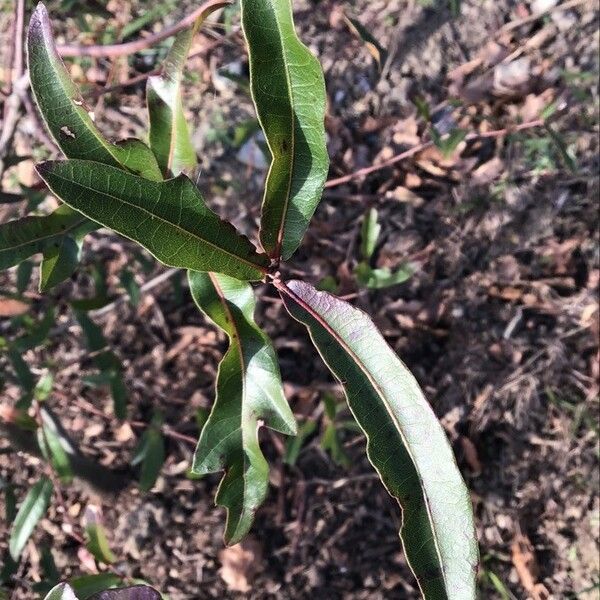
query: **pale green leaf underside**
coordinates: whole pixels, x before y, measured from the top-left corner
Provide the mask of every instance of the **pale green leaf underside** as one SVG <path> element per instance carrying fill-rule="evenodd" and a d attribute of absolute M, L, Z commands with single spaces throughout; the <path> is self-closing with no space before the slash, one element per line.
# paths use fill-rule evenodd
<path fill-rule="evenodd" d="M 210 415 L 202 430 L 194 458 L 193 473 L 202 474 L 225 470 L 216 498 L 217 504 L 226 507 L 228 514 L 225 535 L 226 543 L 237 543 L 249 530 L 257 509 L 265 499 L 268 487 L 268 465 L 260 449 L 258 441 L 259 420 L 274 429 L 289 434 L 295 434 L 296 428 L 294 418 L 284 397 L 277 359 L 271 342 L 254 321 L 255 302 L 252 288 L 247 284 L 222 275 L 189 272 L 189 280 L 191 293 L 198 307 L 219 327 L 225 331 L 230 340 L 230 345 L 220 365 L 216 385 L 216 398 Z"/>
<path fill-rule="evenodd" d="M 184 171 L 193 169 L 197 163 L 196 154 L 190 139 L 189 132 L 183 109 L 181 90 L 181 80 L 185 64 L 197 26 L 180 31 L 176 37 L 163 65 L 162 73 L 157 76 L 152 76 L 148 79 L 146 92 L 149 115 L 149 137 L 150 145 L 157 159 L 160 168 L 164 176 L 177 175 Z"/>
<path fill-rule="evenodd" d="M 288 259 L 298 247 L 319 201 L 327 174 L 329 162 L 327 153 L 324 123 L 326 96 L 324 80 L 319 62 L 299 39 L 294 28 L 291 0 L 242 0 L 242 23 L 248 46 L 251 90 L 260 124 L 264 131 L 273 160 L 265 186 L 261 220 L 261 242 L 268 255 L 274 258 Z"/>
<path fill-rule="evenodd" d="M 78 600 L 75 594 L 70 586 L 66 583 L 60 583 L 51 590 L 46 596 L 44 600 Z"/>
<path fill-rule="evenodd" d="M 37 167 L 38 172 L 48 186 L 62 201 L 91 219 L 141 244 L 160 261 L 169 266 L 201 271 L 217 271 L 240 279 L 259 280 L 265 275 L 269 262 L 266 256 L 257 254 L 253 245 L 230 225 L 208 209 L 195 185 L 184 175 L 162 182 L 153 182 L 110 166 L 90 161 L 70 160 L 44 162 Z"/>
<path fill-rule="evenodd" d="M 286 285 L 278 284 L 284 304 L 292 316 L 306 325 L 314 343 L 326 363 L 343 385 L 350 408 L 368 439 L 368 456 L 388 490 L 400 503 L 403 515 L 401 533 L 406 556 L 426 599 L 468 600 L 475 597 L 475 583 L 478 555 L 470 498 L 443 430 L 413 376 L 388 345 L 366 314 L 326 292 L 319 292 L 307 283 L 292 280 Z"/>
<path fill-rule="evenodd" d="M 9 550 L 11 555 L 14 560 L 18 559 L 26 543 L 38 522 L 43 516 L 48 508 L 53 489 L 52 482 L 46 477 L 42 477 L 28 492 L 20 507 L 13 523 L 9 543 Z"/>

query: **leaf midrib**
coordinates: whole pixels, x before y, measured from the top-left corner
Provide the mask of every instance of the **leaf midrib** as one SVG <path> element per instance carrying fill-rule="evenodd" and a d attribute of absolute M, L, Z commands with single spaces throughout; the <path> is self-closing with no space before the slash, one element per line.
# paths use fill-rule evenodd
<path fill-rule="evenodd" d="M 375 381 L 367 367 L 357 355 L 320 314 L 315 311 L 312 307 L 296 294 L 284 282 L 276 282 L 276 287 L 288 295 L 313 317 L 340 345 L 349 355 L 365 375 L 367 379 L 381 400 L 386 410 L 395 424 L 404 446 L 408 453 L 423 490 L 423 497 L 430 523 L 437 555 L 441 570 L 444 580 L 444 584 L 447 590 L 447 582 L 446 575 L 438 541 L 437 529 L 433 525 L 433 520 L 428 497 L 421 474 L 417 466 L 409 444 L 406 439 L 400 423 L 387 403 L 385 395 L 379 384 Z M 382 482 L 387 489 L 383 477 L 380 477 Z M 369 438 L 367 432 L 363 429 L 366 437 Z M 313 337 L 309 327 L 309 336 Z M 355 417 L 354 412 L 348 403 L 351 411 Z"/>
<path fill-rule="evenodd" d="M 264 273 L 268 272 L 266 268 L 250 261 L 221 247 L 210 241 L 205 239 L 173 222 L 169 221 L 145 208 L 118 197 L 108 192 L 104 192 L 84 184 L 76 182 L 55 172 L 49 173 L 54 177 L 68 183 L 99 194 L 104 195 L 116 201 L 138 210 L 163 223 L 173 227 L 197 240 L 206 244 L 217 250 L 234 258 Z M 86 210 L 76 209 L 83 214 L 86 214 Z M 213 213 L 216 219 L 219 220 L 219 216 Z M 92 216 L 88 218 L 93 220 Z M 236 235 L 242 236 L 236 232 Z M 158 182 L 151 182 L 156 183 L 161 184 Z M 130 237 L 124 234 L 126 237 Z"/>
<path fill-rule="evenodd" d="M 283 208 L 277 233 L 277 239 L 273 255 L 278 258 L 281 254 L 285 226 L 290 200 L 291 186 L 295 164 L 295 141 L 296 134 L 294 124 L 294 100 L 292 84 L 288 66 L 285 42 L 283 34 L 276 10 L 271 0 L 268 1 L 274 14 L 274 19 L 277 26 L 278 34 L 278 38 L 281 42 L 281 46 L 282 58 L 286 80 L 291 112 L 291 127 L 290 166 L 287 186 L 287 190 L 285 195 Z M 267 138 L 267 144 L 272 155 L 272 160 L 267 179 L 270 177 L 276 161 L 274 152 Z M 256 102 L 253 98 L 257 113 L 258 115 L 258 109 Z M 290 4 L 290 11 L 292 9 Z"/>
<path fill-rule="evenodd" d="M 230 339 L 230 343 L 237 346 L 240 359 L 241 387 L 240 427 L 242 438 L 242 455 L 244 463 L 244 468 L 242 477 L 243 483 L 243 498 L 247 498 L 247 479 L 246 475 L 247 457 L 245 450 L 246 444 L 246 429 L 243 425 L 243 421 L 245 417 L 244 410 L 246 403 L 247 388 L 246 381 L 246 369 L 240 333 L 237 323 L 227 302 L 224 294 L 220 286 L 213 273 L 209 271 L 208 275 L 213 285 L 225 312 L 226 312 L 234 334 L 227 332 Z M 235 527 L 236 531 L 242 516 L 241 514 Z M 242 509 L 245 513 L 245 502 L 242 502 Z"/>

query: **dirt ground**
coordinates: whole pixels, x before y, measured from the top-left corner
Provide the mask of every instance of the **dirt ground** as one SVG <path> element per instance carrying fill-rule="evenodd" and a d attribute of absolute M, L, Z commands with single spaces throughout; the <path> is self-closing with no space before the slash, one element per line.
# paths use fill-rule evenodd
<path fill-rule="evenodd" d="M 431 145 L 394 165 L 327 189 L 303 245 L 283 270 L 284 277 L 302 277 L 316 285 L 334 277 L 337 292 L 371 314 L 389 342 L 415 374 L 450 437 L 473 500 L 481 555 L 480 592 L 481 599 L 599 598 L 600 573 L 599 415 L 598 46 L 598 6 L 594 1 L 571 2 L 561 11 L 553 1 L 464 0 L 456 17 L 450 3 L 432 8 L 411 0 L 293 1 L 300 35 L 323 64 L 329 100 L 327 122 L 332 180 L 384 161 L 431 138 L 425 112 L 439 131 L 457 126 L 472 134 L 447 156 Z M 101 230 L 87 237 L 80 274 L 43 296 L 37 294 L 35 271 L 27 292 L 35 317 L 55 302 L 58 316 L 47 343 L 23 356 L 35 374 L 47 369 L 54 375 L 54 390 L 46 402 L 84 453 L 118 473 L 128 473 L 132 449 L 156 409 L 164 415 L 168 457 L 156 487 L 145 495 L 132 483 L 117 493 L 100 493 L 79 480 L 64 487 L 27 547 L 9 589 L 15 599 L 37 598 L 32 586 L 43 577 L 39 548 L 49 545 L 62 578 L 104 570 L 75 538 L 87 505 L 99 507 L 117 561 L 110 568 L 125 577 L 145 579 L 174 600 L 214 598 L 409 599 L 418 596 L 398 539 L 399 510 L 372 472 L 364 453 L 364 437 L 348 426 L 348 411 L 338 414 L 339 433 L 351 467 L 337 465 L 320 444 L 327 423 L 321 400 L 326 392 L 343 397 L 299 326 L 288 318 L 274 290 L 264 287 L 257 315 L 277 347 L 288 399 L 300 423 L 315 421 L 294 465 L 285 465 L 286 439 L 263 430 L 263 448 L 271 464 L 271 492 L 246 543 L 228 550 L 223 545 L 224 511 L 212 505 L 219 474 L 194 481 L 186 477 L 198 431 L 196 411 L 211 405 L 215 372 L 227 342 L 194 308 L 181 273 L 156 280 L 166 270 L 118 236 Z M 229 11 L 197 38 L 196 51 L 211 43 L 212 50 L 188 61 L 185 101 L 200 162 L 197 183 L 211 206 L 250 235 L 256 235 L 264 168 L 237 148 L 236 132 L 255 115 L 244 84 L 223 74 L 223 68 L 243 78 L 247 68 L 235 11 Z M 109 293 L 124 300 L 92 314 L 122 362 L 130 395 L 128 422 L 115 420 L 106 388 L 87 385 L 83 378 L 95 370 L 67 301 L 94 296 L 94 264 L 105 267 Z M 76 16 L 76 3 L 51 3 L 61 41 L 109 43 L 124 25 L 159 4 L 109 1 L 113 16 Z M 378 208 L 382 231 L 373 266 L 395 268 L 408 263 L 415 272 L 407 282 L 378 291 L 359 286 L 352 272 L 359 259 L 360 222 L 370 207 Z M 143 82 L 95 98 L 98 124 L 109 136 L 144 135 Z M 89 92 L 153 69 L 167 46 L 117 61 L 84 58 L 68 62 L 75 78 Z M 0 477 L 14 484 L 19 499 L 44 468 L 41 460 L 0 440 Z M 15 149 L 37 160 L 49 155 L 32 114 L 23 113 L 15 135 Z M 118 280 L 125 265 L 133 270 L 137 283 L 157 282 L 133 308 Z M 389 55 L 381 70 L 365 42 L 351 30 L 343 14 L 359 20 Z M 20 396 L 8 363 L 0 353 L 0 371 L 6 379 L 0 402 L 4 410 Z M 7 172 L 1 185 L 34 184 L 31 160 Z M 155 30 L 178 20 L 193 7 L 186 0 L 158 21 Z M 12 3 L 2 12 L 3 49 L 9 48 Z M 0 205 L 1 221 L 24 214 L 23 204 Z M 15 291 L 16 271 L 0 272 L 0 291 Z M 0 335 L 9 339 L 20 333 L 13 320 L 0 318 Z M 549 127 L 512 128 L 536 120 L 553 109 Z M 0 555 L 4 555 L 9 534 L 0 513 Z"/>

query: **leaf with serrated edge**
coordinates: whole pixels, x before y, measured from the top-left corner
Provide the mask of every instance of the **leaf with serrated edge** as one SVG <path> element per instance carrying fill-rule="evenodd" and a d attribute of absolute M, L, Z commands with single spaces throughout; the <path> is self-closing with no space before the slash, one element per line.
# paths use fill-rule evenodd
<path fill-rule="evenodd" d="M 414 377 L 389 346 L 366 314 L 343 301 L 304 282 L 292 281 L 286 284 L 276 283 L 288 312 L 296 319 L 307 326 L 312 340 L 327 365 L 343 385 L 351 411 L 368 438 L 367 454 L 390 494 L 398 500 L 402 508 L 401 536 L 407 558 L 426 599 L 468 600 L 475 597 L 475 583 L 478 555 L 470 498 L 441 425 L 423 395 Z"/>
<path fill-rule="evenodd" d="M 195 185 L 184 175 L 162 182 L 150 181 L 110 166 L 88 161 L 71 160 L 67 161 L 48 161 L 37 166 L 38 173 L 48 186 L 63 202 L 92 219 L 141 244 L 163 264 L 200 271 L 216 271 L 247 280 L 260 280 L 268 270 L 269 262 L 266 256 L 257 254 L 255 247 L 228 223 L 209 210 Z"/>
<path fill-rule="evenodd" d="M 287 434 L 296 434 L 295 421 L 283 394 L 278 364 L 271 342 L 254 321 L 255 300 L 250 285 L 222 275 L 189 272 L 189 282 L 192 296 L 200 309 L 229 336 L 230 345 L 219 367 L 216 386 L 216 398 L 210 415 L 201 433 L 193 461 L 192 472 L 199 475 L 225 470 L 216 498 L 217 505 L 226 507 L 228 513 L 225 534 L 225 543 L 234 544 L 240 541 L 250 528 L 256 511 L 265 499 L 268 487 L 268 465 L 259 447 L 257 431 L 263 420 L 268 427 Z"/>
<path fill-rule="evenodd" d="M 9 548 L 10 554 L 14 560 L 18 559 L 26 543 L 38 522 L 43 516 L 48 508 L 53 489 L 52 482 L 46 477 L 42 477 L 28 492 L 20 507 L 12 527 L 9 543 Z"/>
<path fill-rule="evenodd" d="M 248 46 L 251 90 L 258 117 L 272 156 L 272 162 L 265 186 L 261 220 L 261 242 L 268 255 L 274 258 L 288 259 L 298 247 L 319 201 L 328 171 L 329 162 L 327 153 L 324 123 L 326 96 L 324 80 L 319 62 L 299 39 L 294 28 L 291 0 L 242 0 L 242 24 Z"/>
<path fill-rule="evenodd" d="M 162 178 L 155 158 L 151 150 L 139 140 L 126 140 L 118 144 L 114 144 L 105 139 L 97 128 L 77 87 L 71 79 L 67 70 L 55 47 L 50 23 L 47 11 L 43 4 L 39 3 L 30 20 L 27 44 L 29 73 L 33 94 L 42 116 L 55 141 L 67 157 L 93 160 L 114 166 L 121 166 L 144 177 L 158 181 Z"/>

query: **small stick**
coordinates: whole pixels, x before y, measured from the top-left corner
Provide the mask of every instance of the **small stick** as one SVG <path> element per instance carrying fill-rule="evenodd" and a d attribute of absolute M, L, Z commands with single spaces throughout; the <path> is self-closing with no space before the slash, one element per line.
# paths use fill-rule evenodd
<path fill-rule="evenodd" d="M 523 25 L 534 21 L 548 14 L 563 10 L 567 10 L 590 1 L 591 0 L 570 0 L 561 4 L 549 7 L 542 11 L 535 13 L 523 18 L 512 21 L 506 24 L 499 29 L 496 34 L 496 37 L 513 30 Z"/>
<path fill-rule="evenodd" d="M 64 45 L 57 48 L 59 54 L 64 57 L 74 57 L 87 56 L 99 58 L 104 57 L 117 57 L 131 54 L 150 47 L 176 34 L 180 31 L 189 27 L 200 17 L 220 8 L 227 6 L 232 3 L 228 0 L 209 0 L 173 26 L 164 29 L 158 33 L 147 37 L 130 42 L 118 44 L 106 45 Z"/>
<path fill-rule="evenodd" d="M 386 168 L 404 160 L 434 145 L 432 141 L 428 141 L 420 144 L 401 153 L 377 165 L 363 168 L 344 176 L 327 181 L 324 187 L 329 188 L 335 187 L 349 182 Z M 465 141 L 470 141 L 487 138 L 498 138 L 514 132 L 544 126 L 544 120 L 538 119 L 536 120 L 497 130 L 490 131 L 482 133 L 471 133 L 465 137 Z"/>

